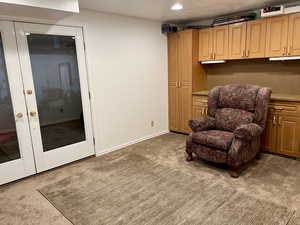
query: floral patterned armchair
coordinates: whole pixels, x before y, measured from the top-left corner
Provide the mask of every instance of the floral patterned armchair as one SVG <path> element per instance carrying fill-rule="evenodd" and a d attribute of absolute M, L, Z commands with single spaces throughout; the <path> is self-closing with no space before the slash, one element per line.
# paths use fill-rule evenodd
<path fill-rule="evenodd" d="M 249 85 L 234 85 L 219 86 L 215 87 L 209 92 L 208 99 L 208 117 L 194 119 L 189 121 L 189 125 L 193 132 L 187 138 L 186 151 L 188 155 L 187 161 L 193 160 L 194 154 L 205 160 L 217 163 L 227 163 L 230 167 L 230 175 L 233 177 L 238 177 L 241 166 L 249 161 L 259 154 L 260 146 L 260 137 L 265 127 L 267 116 L 268 104 L 270 100 L 271 89 L 266 87 L 262 88 L 257 86 Z"/>

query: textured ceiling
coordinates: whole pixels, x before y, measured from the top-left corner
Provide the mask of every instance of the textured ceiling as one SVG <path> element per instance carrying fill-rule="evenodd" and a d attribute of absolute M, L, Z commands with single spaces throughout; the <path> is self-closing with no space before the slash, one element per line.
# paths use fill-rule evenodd
<path fill-rule="evenodd" d="M 288 0 L 219 0 L 79 0 L 80 4 L 80 8 L 90 9 L 102 12 L 111 13 L 142 18 L 164 22 L 192 21 L 198 19 L 208 18 L 244 11 L 256 9 L 265 6 L 280 3 L 285 3 L 292 2 Z M 173 11 L 169 8 L 176 2 L 181 2 L 185 8 L 180 11 Z"/>

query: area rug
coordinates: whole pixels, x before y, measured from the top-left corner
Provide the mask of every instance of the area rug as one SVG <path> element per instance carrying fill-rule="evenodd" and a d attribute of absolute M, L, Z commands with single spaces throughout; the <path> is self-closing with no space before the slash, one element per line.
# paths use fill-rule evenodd
<path fill-rule="evenodd" d="M 193 176 L 157 163 L 147 158 L 137 154 L 128 154 L 112 160 L 104 160 L 99 156 L 99 166 L 45 187 L 39 190 L 61 213 L 75 225 L 161 225 L 262 225 L 287 225 L 295 212 L 285 207 L 251 197 L 225 186 L 216 180 L 211 180 Z"/>

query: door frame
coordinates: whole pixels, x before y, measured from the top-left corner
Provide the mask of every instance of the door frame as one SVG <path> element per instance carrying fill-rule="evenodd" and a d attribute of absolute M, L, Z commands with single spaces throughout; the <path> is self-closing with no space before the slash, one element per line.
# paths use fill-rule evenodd
<path fill-rule="evenodd" d="M 15 32 L 13 22 L 9 21 L 0 20 L 0 30 L 2 39 L 5 61 L 10 92 L 14 115 L 18 113 L 23 113 L 22 118 L 18 118 L 15 116 L 15 122 L 18 141 L 20 154 L 20 158 L 12 161 L 5 162 L 0 164 L 0 185 L 6 183 L 28 176 L 32 175 L 36 173 L 36 171 L 32 146 L 26 106 L 23 91 L 24 90 L 21 73 L 18 55 L 17 54 L 17 48 Z"/>
<path fill-rule="evenodd" d="M 73 36 L 75 38 L 78 67 L 81 92 L 82 104 L 85 126 L 86 141 L 73 144 L 55 149 L 45 152 L 43 152 L 43 148 L 41 136 L 40 127 L 38 116 L 34 117 L 29 117 L 30 128 L 32 137 L 33 149 L 36 161 L 37 172 L 41 172 L 49 169 L 69 163 L 95 154 L 94 139 L 92 121 L 91 103 L 89 95 L 89 90 L 86 59 L 84 44 L 83 33 L 82 28 L 74 27 L 51 25 L 28 23 L 14 22 L 18 46 L 18 50 L 23 78 L 24 90 L 32 89 L 32 93 L 30 96 L 26 95 L 26 99 L 28 110 L 38 112 L 35 93 L 28 45 L 26 35 L 30 33 L 53 35 Z"/>

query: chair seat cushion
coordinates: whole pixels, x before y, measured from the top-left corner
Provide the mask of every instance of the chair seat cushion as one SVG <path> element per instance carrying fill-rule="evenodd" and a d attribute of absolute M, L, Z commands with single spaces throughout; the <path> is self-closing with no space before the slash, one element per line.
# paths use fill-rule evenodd
<path fill-rule="evenodd" d="M 228 151 L 229 150 L 233 140 L 234 136 L 235 135 L 231 132 L 218 130 L 210 130 L 206 131 L 202 131 L 198 132 L 192 134 L 192 141 L 202 145 Z"/>

